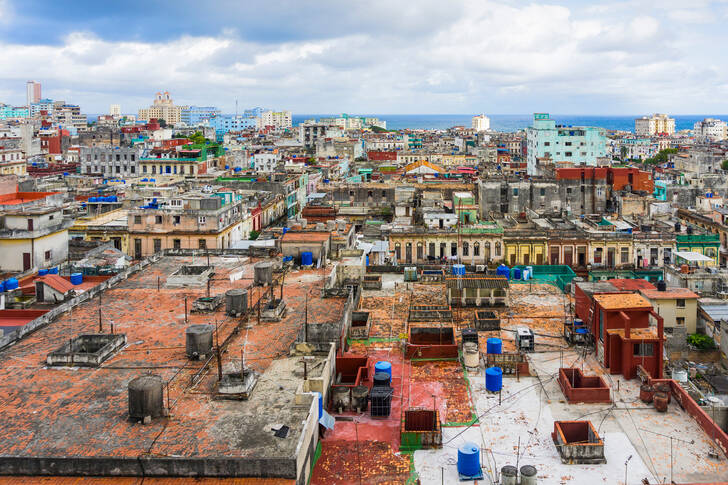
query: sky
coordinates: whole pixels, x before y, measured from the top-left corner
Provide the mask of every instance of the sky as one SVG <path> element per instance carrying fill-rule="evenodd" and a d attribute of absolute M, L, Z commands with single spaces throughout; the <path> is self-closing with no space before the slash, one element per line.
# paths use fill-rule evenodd
<path fill-rule="evenodd" d="M 728 112 L 728 28 L 728 0 L 537 1 L 441 0 L 375 0 L 343 2 L 339 0 L 192 1 L 0 0 L 0 103 L 25 104 L 25 81 L 32 79 L 43 83 L 43 96 L 79 104 L 86 113 L 107 113 L 110 104 L 120 104 L 125 114 L 150 104 L 156 92 L 168 90 L 177 104 L 221 107 L 224 112 L 234 112 L 236 99 L 240 108 L 257 106 L 303 113 L 374 113 L 387 114 L 464 113 L 519 114 L 538 112 L 605 115 L 663 113 L 688 114 Z"/>

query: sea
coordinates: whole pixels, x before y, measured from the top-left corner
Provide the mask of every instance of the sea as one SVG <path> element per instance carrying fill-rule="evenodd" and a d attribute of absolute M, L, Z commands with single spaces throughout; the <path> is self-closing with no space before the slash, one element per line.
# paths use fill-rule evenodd
<path fill-rule="evenodd" d="M 387 121 L 387 129 L 393 130 L 410 129 L 446 129 L 456 126 L 470 127 L 474 114 L 366 114 L 357 116 L 375 117 Z M 555 120 L 557 124 L 580 126 L 592 126 L 604 128 L 608 130 L 634 131 L 634 120 L 643 115 L 619 116 L 581 115 L 560 115 L 550 114 L 551 118 Z M 502 132 L 515 132 L 533 125 L 533 114 L 514 115 L 485 114 L 491 119 L 491 130 Z M 728 115 L 675 115 L 676 130 L 693 129 L 694 123 L 707 118 L 728 119 Z M 293 124 L 297 125 L 308 119 L 326 117 L 336 117 L 340 114 L 294 114 L 292 118 Z"/>

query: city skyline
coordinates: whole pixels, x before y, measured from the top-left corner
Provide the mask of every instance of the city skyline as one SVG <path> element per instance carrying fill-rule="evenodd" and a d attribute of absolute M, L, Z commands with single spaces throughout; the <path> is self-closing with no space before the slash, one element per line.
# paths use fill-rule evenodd
<path fill-rule="evenodd" d="M 7 58 L 0 70 L 0 101 L 24 105 L 24 83 L 31 78 L 44 83 L 43 96 L 77 103 L 90 113 L 106 113 L 110 104 L 121 104 L 123 112 L 133 112 L 149 103 L 155 92 L 168 89 L 180 104 L 219 106 L 225 112 L 233 112 L 236 98 L 241 106 L 265 106 L 303 113 L 343 112 L 407 114 L 460 113 L 525 113 L 541 111 L 577 114 L 624 115 L 657 112 L 689 114 L 727 111 L 728 78 L 721 71 L 721 55 L 713 49 L 726 35 L 719 27 L 728 16 L 727 1 L 700 1 L 685 10 L 678 1 L 662 3 L 659 12 L 643 1 L 601 3 L 595 6 L 563 1 L 522 4 L 518 2 L 428 2 L 413 10 L 398 10 L 383 2 L 344 6 L 326 1 L 311 7 L 283 1 L 252 8 L 231 2 L 218 3 L 216 8 L 202 10 L 185 1 L 172 15 L 162 4 L 143 5 L 132 0 L 113 10 L 86 1 L 65 5 L 39 0 L 1 0 L 0 5 L 0 42 Z"/>

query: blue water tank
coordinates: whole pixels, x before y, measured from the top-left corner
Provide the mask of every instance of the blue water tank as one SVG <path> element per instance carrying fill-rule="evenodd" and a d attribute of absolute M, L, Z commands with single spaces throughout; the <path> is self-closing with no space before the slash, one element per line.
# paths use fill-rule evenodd
<path fill-rule="evenodd" d="M 149 181 L 151 182 L 155 182 L 156 181 L 155 178 L 150 178 Z"/>
<path fill-rule="evenodd" d="M 530 277 L 530 272 L 527 267 L 522 270 L 522 279 L 525 281 L 529 279 Z"/>
<path fill-rule="evenodd" d="M 228 170 L 230 168 L 229 165 L 225 165 L 225 169 Z"/>
<path fill-rule="evenodd" d="M 301 255 L 301 264 L 305 266 L 312 265 L 313 263 L 313 256 L 312 252 L 302 252 Z"/>
<path fill-rule="evenodd" d="M 88 200 L 89 203 L 93 203 L 97 201 L 97 198 L 95 197 L 90 197 Z"/>
<path fill-rule="evenodd" d="M 117 202 L 118 200 L 117 196 L 115 195 L 114 195 L 109 198 L 111 198 L 111 202 Z"/>
<path fill-rule="evenodd" d="M 142 178 L 141 181 L 143 182 L 147 182 L 148 180 L 148 178 Z"/>
<path fill-rule="evenodd" d="M 63 176 L 67 176 L 70 174 L 67 172 L 63 172 Z"/>
<path fill-rule="evenodd" d="M 390 362 L 386 361 L 380 361 L 375 363 L 375 373 L 378 373 L 383 372 L 388 374 L 390 378 L 390 382 L 391 381 L 392 373 L 392 366 Z"/>
<path fill-rule="evenodd" d="M 504 264 L 500 264 L 502 265 L 499 265 L 496 271 L 497 276 L 501 276 L 507 278 L 505 279 L 509 279 L 510 275 L 510 271 L 509 267 Z"/>
<path fill-rule="evenodd" d="M 48 270 L 46 269 L 40 269 L 38 272 L 38 276 L 44 276 L 48 274 Z"/>
<path fill-rule="evenodd" d="M 289 231 L 289 228 L 287 227 L 283 227 L 282 233 L 285 234 Z"/>
<path fill-rule="evenodd" d="M 70 282 L 74 285 L 80 285 L 83 281 L 83 274 L 81 273 L 72 273 L 70 277 Z"/>
<path fill-rule="evenodd" d="M 459 474 L 468 477 L 481 476 L 480 457 L 480 451 L 478 446 L 474 443 L 470 442 L 466 442 L 459 447 L 458 450 L 457 469 Z"/>
<path fill-rule="evenodd" d="M 239 172 L 243 169 L 240 167 L 235 167 L 234 170 L 234 172 Z"/>
<path fill-rule="evenodd" d="M 15 278 L 9 278 L 9 279 L 5 281 L 5 287 L 6 291 L 10 291 L 18 288 L 19 284 L 17 279 Z"/>
<path fill-rule="evenodd" d="M 366 260 L 366 266 L 369 266 L 369 256 L 368 254 L 365 256 Z"/>
<path fill-rule="evenodd" d="M 502 340 L 499 338 L 492 337 L 487 339 L 486 344 L 487 342 L 487 354 L 502 354 Z"/>
<path fill-rule="evenodd" d="M 0 292 L 5 292 L 5 281 L 0 281 Z"/>
<path fill-rule="evenodd" d="M 499 392 L 502 388 L 502 369 L 499 367 L 489 367 L 486 371 L 486 389 L 491 392 Z"/>
<path fill-rule="evenodd" d="M 520 268 L 513 268 L 513 279 L 516 280 L 521 280 L 522 276 L 522 272 Z"/>
<path fill-rule="evenodd" d="M 584 327 L 578 327 L 580 328 L 576 328 L 575 333 L 580 334 L 587 334 L 588 332 L 588 330 Z"/>
<path fill-rule="evenodd" d="M 56 267 L 52 268 L 51 267 L 48 271 L 48 274 L 53 274 L 57 275 L 59 272 L 58 268 Z"/>
<path fill-rule="evenodd" d="M 584 324 L 583 320 L 578 318 L 575 318 L 574 321 L 574 326 L 583 326 Z"/>
<path fill-rule="evenodd" d="M 464 276 L 465 274 L 465 265 L 461 264 L 454 264 L 452 267 L 452 274 L 455 275 L 460 276 Z"/>

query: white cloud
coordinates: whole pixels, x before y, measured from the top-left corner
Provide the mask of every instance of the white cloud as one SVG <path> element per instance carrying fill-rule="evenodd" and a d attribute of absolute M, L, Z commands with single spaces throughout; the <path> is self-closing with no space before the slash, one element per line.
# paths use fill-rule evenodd
<path fill-rule="evenodd" d="M 346 33 L 298 42 L 254 42 L 242 40 L 234 29 L 226 29 L 216 36 L 182 36 L 165 42 L 111 42 L 94 33 L 77 32 L 66 37 L 60 45 L 36 46 L 2 43 L 3 61 L 0 65 L 0 95 L 15 90 L 20 101 L 25 79 L 41 79 L 45 94 L 78 103 L 88 112 L 104 111 L 110 102 L 121 102 L 128 113 L 149 103 L 154 91 L 169 89 L 179 104 L 216 104 L 230 111 L 237 98 L 243 107 L 257 105 L 292 109 L 299 112 L 481 112 L 521 113 L 544 109 L 562 113 L 659 112 L 726 112 L 727 74 L 721 69 L 726 57 L 713 47 L 726 42 L 726 34 L 716 33 L 720 38 L 692 35 L 689 29 L 674 28 L 683 18 L 679 2 L 654 12 L 642 0 L 584 7 L 550 4 L 462 0 L 446 12 L 438 10 L 441 22 L 412 7 L 411 12 L 386 20 L 388 28 L 372 30 L 365 24 Z M 710 12 L 713 4 L 699 0 L 695 10 Z M 385 10 L 382 2 L 375 4 L 374 13 L 380 17 Z M 0 15 L 8 1 L 0 0 Z"/>

